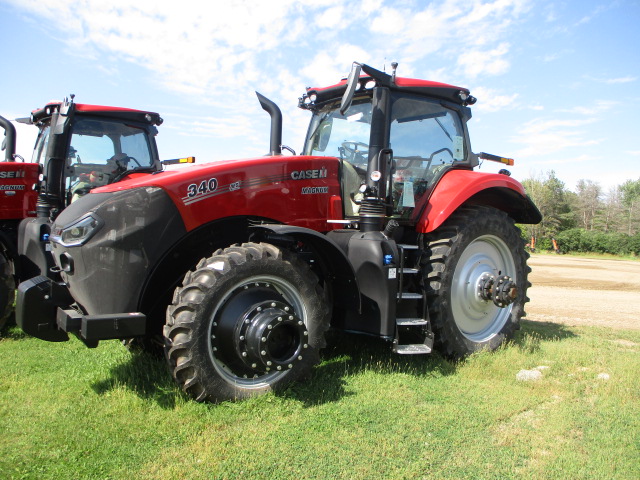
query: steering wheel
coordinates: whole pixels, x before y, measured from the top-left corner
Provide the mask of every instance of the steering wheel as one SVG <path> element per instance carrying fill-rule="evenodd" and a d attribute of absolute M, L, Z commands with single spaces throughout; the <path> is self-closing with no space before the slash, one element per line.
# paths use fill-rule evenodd
<path fill-rule="evenodd" d="M 452 158 L 455 158 L 451 149 L 445 147 L 438 150 L 437 150 L 430 155 L 428 160 L 430 165 L 435 155 L 446 151 L 447 152 L 451 155 Z"/>
<path fill-rule="evenodd" d="M 362 142 L 350 141 L 346 141 L 341 144 L 343 149 L 350 154 L 352 158 L 357 154 L 362 155 L 362 152 L 365 151 L 368 153 L 369 146 Z M 362 149 L 357 148 L 362 146 Z"/>
<path fill-rule="evenodd" d="M 119 154 L 115 154 L 108 160 L 114 162 L 119 169 L 126 170 L 129 162 L 132 161 L 139 167 L 142 166 L 136 158 L 129 156 L 124 153 Z"/>

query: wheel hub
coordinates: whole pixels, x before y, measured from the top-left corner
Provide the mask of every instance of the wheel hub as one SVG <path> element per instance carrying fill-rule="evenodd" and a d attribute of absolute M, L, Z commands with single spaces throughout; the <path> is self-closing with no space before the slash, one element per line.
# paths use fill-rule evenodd
<path fill-rule="evenodd" d="M 500 308 L 504 308 L 514 302 L 518 293 L 516 284 L 511 277 L 504 275 L 496 277 L 488 273 L 484 273 L 479 279 L 477 285 L 478 296 L 486 301 L 492 300 L 494 304 Z"/>
<path fill-rule="evenodd" d="M 308 332 L 303 320 L 296 314 L 295 309 L 270 282 L 250 282 L 238 286 L 232 292 L 212 324 L 211 335 L 211 347 L 214 356 L 242 377 L 257 377 L 274 372 L 283 371 L 293 368 L 294 363 L 303 359 L 304 351 L 308 346 Z"/>
<path fill-rule="evenodd" d="M 235 344 L 240 357 L 246 365 L 253 369 L 264 371 L 291 369 L 295 361 L 301 360 L 304 348 L 308 346 L 307 341 L 308 333 L 303 321 L 296 316 L 290 306 L 280 301 L 267 301 L 253 306 L 238 325 L 235 335 Z"/>

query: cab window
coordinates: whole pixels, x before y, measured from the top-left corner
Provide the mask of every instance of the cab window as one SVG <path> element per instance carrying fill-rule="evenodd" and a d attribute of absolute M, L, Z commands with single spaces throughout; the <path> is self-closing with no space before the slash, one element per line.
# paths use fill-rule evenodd
<path fill-rule="evenodd" d="M 78 118 L 74 124 L 66 159 L 67 173 L 66 184 L 70 201 L 73 201 L 93 188 L 108 184 L 128 170 L 136 168 L 153 166 L 153 162 L 149 142 L 148 133 L 145 129 L 119 122 L 105 120 Z"/>
<path fill-rule="evenodd" d="M 466 157 L 463 127 L 457 112 L 447 108 L 437 101 L 409 96 L 398 96 L 393 100 L 390 134 L 390 144 L 396 164 L 396 170 L 393 176 L 392 194 L 395 214 L 401 216 L 410 216 L 416 204 L 444 172 L 449 167 L 456 163 L 464 163 Z"/>

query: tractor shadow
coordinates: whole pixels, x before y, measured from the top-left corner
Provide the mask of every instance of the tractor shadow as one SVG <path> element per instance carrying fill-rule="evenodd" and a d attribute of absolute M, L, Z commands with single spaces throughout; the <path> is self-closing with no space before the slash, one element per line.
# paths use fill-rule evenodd
<path fill-rule="evenodd" d="M 141 398 L 155 402 L 159 406 L 164 409 L 174 409 L 179 398 L 184 398 L 184 394 L 178 388 L 169 373 L 165 359 L 159 355 L 139 350 L 130 351 L 130 359 L 111 368 L 110 373 L 107 378 L 92 385 L 93 390 L 99 395 L 103 395 L 110 391 L 118 389 L 125 388 L 133 392 Z"/>
<path fill-rule="evenodd" d="M 524 351 L 533 352 L 538 350 L 542 342 L 549 342 L 560 341 L 577 337 L 578 335 L 573 332 L 570 328 L 563 324 L 547 322 L 526 320 L 522 319 L 520 323 L 521 329 L 516 333 L 515 337 L 510 343 Z"/>
<path fill-rule="evenodd" d="M 458 362 L 448 360 L 436 353 L 428 355 L 399 355 L 392 352 L 390 343 L 379 338 L 338 332 L 330 332 L 327 341 L 327 347 L 321 351 L 321 362 L 315 368 L 307 381 L 295 384 L 279 395 L 286 398 L 297 400 L 307 407 L 336 402 L 345 397 L 356 394 L 347 390 L 347 378 L 367 372 L 388 373 L 403 373 L 418 376 L 447 376 L 455 374 Z"/>
<path fill-rule="evenodd" d="M 455 375 L 459 369 L 465 365 L 466 359 L 457 360 L 447 359 L 436 352 L 426 355 L 399 355 L 392 352 L 390 343 L 377 338 L 353 334 L 343 334 L 339 332 L 329 332 L 327 347 L 321 351 L 321 362 L 314 370 L 307 381 L 294 384 L 278 396 L 296 400 L 308 407 L 331 403 L 355 394 L 347 389 L 347 378 L 363 373 L 372 372 L 386 374 L 402 373 L 422 377 L 438 378 Z M 512 340 L 504 348 L 517 348 L 526 353 L 535 353 L 543 342 L 560 341 L 578 336 L 564 325 L 555 323 L 521 320 L 521 328 Z"/>
<path fill-rule="evenodd" d="M 348 390 L 348 378 L 364 373 L 371 372 L 386 374 L 404 373 L 420 377 L 438 378 L 454 375 L 466 360 L 450 360 L 435 352 L 428 355 L 397 355 L 392 352 L 390 343 L 378 338 L 338 332 L 329 332 L 326 347 L 321 352 L 320 364 L 315 367 L 307 379 L 296 383 L 275 395 L 283 399 L 295 400 L 308 408 L 339 401 L 343 398 L 357 394 Z M 171 377 L 163 357 L 140 350 L 132 350 L 128 360 L 112 367 L 107 379 L 92 384 L 93 389 L 99 396 L 116 389 L 126 388 L 140 397 L 154 402 L 163 409 L 174 409 L 177 403 L 187 398 L 180 390 Z M 535 353 L 543 342 L 569 339 L 578 336 L 565 326 L 556 323 L 521 320 L 521 329 L 505 348 L 518 348 L 524 352 Z M 12 328 L 11 333 L 21 335 Z"/>

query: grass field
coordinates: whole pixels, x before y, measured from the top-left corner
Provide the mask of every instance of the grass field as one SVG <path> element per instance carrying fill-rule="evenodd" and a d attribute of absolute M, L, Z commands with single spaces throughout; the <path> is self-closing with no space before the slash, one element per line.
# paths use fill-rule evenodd
<path fill-rule="evenodd" d="M 515 341 L 498 352 L 479 354 L 454 365 L 438 356 L 404 358 L 392 354 L 386 343 L 356 336 L 333 340 L 310 380 L 276 396 L 272 394 L 242 402 L 214 405 L 191 402 L 174 386 L 162 359 L 128 352 L 117 342 L 104 342 L 94 351 L 75 340 L 55 345 L 24 336 L 15 328 L 3 333 L 0 348 L 0 479 L 365 479 L 640 479 L 640 332 L 525 322 Z M 515 379 L 519 370 L 543 367 L 540 380 L 525 382 Z"/>

